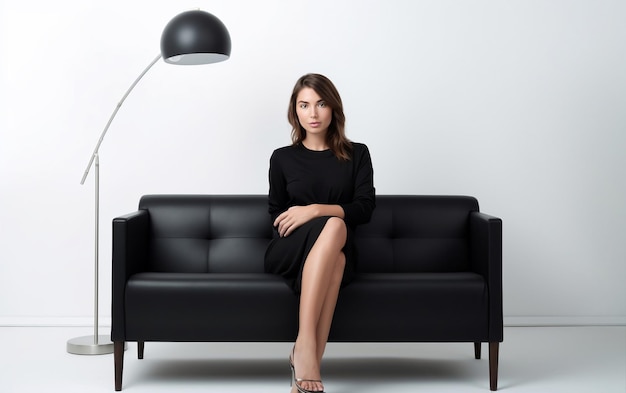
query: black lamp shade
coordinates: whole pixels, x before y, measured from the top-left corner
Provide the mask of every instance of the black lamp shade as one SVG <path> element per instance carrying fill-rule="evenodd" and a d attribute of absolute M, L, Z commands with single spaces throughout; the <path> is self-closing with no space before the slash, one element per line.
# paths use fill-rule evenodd
<path fill-rule="evenodd" d="M 188 65 L 215 63 L 229 59 L 231 50 L 231 42 L 229 33 L 224 24 L 215 16 L 204 11 L 194 10 L 181 13 L 172 19 L 165 28 L 161 37 L 161 54 L 165 62 L 173 64 Z"/>

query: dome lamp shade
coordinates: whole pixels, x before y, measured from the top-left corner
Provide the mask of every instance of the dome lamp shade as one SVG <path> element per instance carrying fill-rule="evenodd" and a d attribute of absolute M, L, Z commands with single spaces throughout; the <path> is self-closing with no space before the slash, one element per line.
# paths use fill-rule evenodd
<path fill-rule="evenodd" d="M 181 13 L 172 19 L 164 28 L 161 38 L 161 55 L 166 63 L 181 65 L 192 65 L 216 63 L 226 60 L 230 57 L 231 47 L 231 41 L 229 33 L 225 25 L 215 16 L 207 12 L 199 10 L 194 10 Z"/>

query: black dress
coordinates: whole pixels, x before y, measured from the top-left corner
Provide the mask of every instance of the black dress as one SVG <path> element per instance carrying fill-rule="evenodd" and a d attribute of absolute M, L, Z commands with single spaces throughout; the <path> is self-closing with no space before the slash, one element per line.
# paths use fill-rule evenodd
<path fill-rule="evenodd" d="M 269 211 L 272 222 L 283 212 L 292 206 L 304 206 L 315 203 L 340 205 L 344 211 L 344 218 L 348 231 L 347 241 L 343 250 L 346 257 L 346 268 L 344 272 L 343 285 L 347 284 L 353 277 L 356 266 L 356 257 L 352 239 L 355 226 L 369 221 L 375 205 L 375 190 L 373 184 L 373 171 L 370 155 L 366 144 L 352 143 L 353 150 L 349 161 L 339 160 L 331 150 L 319 151 L 308 150 L 301 144 L 280 148 L 274 151 L 270 160 L 269 179 Z M 331 217 L 320 217 L 310 221 L 296 229 L 288 237 L 279 237 L 277 228 L 274 228 L 274 237 L 267 249 L 265 256 L 265 272 L 282 275 L 295 293 L 300 293 L 302 271 L 305 260 L 327 221 Z"/>

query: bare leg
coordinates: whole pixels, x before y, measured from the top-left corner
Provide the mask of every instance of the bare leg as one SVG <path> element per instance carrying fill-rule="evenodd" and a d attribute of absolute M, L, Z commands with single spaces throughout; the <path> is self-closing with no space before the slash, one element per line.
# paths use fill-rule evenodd
<path fill-rule="evenodd" d="M 321 365 L 322 358 L 326 347 L 335 309 L 344 272 L 346 262 L 344 253 L 340 253 L 339 257 L 335 265 L 335 270 L 331 279 L 323 306 L 318 323 L 317 334 L 317 351 L 318 361 Z"/>
<path fill-rule="evenodd" d="M 319 380 L 321 359 L 326 345 L 345 265 L 345 257 L 342 251 L 346 241 L 347 231 L 343 220 L 334 217 L 329 219 L 306 259 L 303 270 L 299 320 L 299 330 L 293 362 L 297 373 L 296 378 Z M 299 385 L 305 389 L 315 391 L 323 391 L 323 384 L 316 382 L 303 381 Z"/>

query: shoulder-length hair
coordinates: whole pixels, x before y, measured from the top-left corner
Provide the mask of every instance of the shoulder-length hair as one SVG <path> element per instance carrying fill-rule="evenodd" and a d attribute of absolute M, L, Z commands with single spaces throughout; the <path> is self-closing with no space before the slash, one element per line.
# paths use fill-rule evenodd
<path fill-rule="evenodd" d="M 345 136 L 345 117 L 341 98 L 334 84 L 325 76 L 318 74 L 306 74 L 297 81 L 294 87 L 290 100 L 288 111 L 288 120 L 292 127 L 291 137 L 293 145 L 301 144 L 306 137 L 306 131 L 299 122 L 296 110 L 297 97 L 301 90 L 306 87 L 313 89 L 332 110 L 332 119 L 326 135 L 326 141 L 330 149 L 339 160 L 350 160 L 351 157 L 352 147 L 350 140 Z"/>

